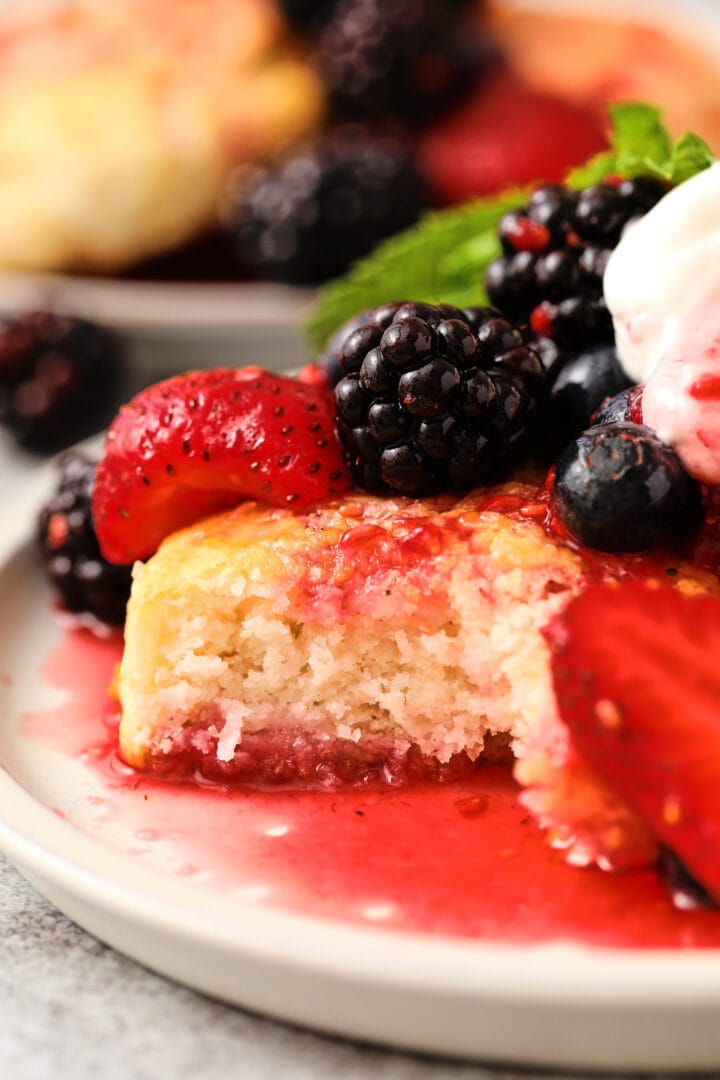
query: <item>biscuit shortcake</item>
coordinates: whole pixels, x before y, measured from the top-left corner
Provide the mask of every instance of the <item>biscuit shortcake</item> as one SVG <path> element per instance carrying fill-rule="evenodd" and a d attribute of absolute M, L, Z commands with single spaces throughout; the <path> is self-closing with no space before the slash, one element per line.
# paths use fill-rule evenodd
<path fill-rule="evenodd" d="M 316 127 L 322 107 L 320 82 L 289 41 L 273 0 L 197 0 L 176 4 L 163 0 L 127 0 L 121 4 L 76 0 L 69 4 L 5 13 L 0 21 L 0 197 L 5 224 L 0 237 L 0 267 L 27 270 L 84 269 L 110 271 L 179 245 L 216 222 L 218 203 L 232 168 L 264 159 Z"/>
<path fill-rule="evenodd" d="M 545 646 L 540 630 L 582 579 L 582 562 L 531 522 L 519 522 L 482 509 L 483 493 L 462 499 L 397 500 L 361 495 L 319 505 L 304 514 L 248 504 L 172 535 L 137 573 L 126 621 L 126 645 L 118 682 L 122 713 L 120 744 L 122 756 L 133 765 L 153 768 L 186 756 L 206 771 L 265 779 L 334 779 L 380 764 L 403 771 L 410 750 L 443 766 L 462 753 L 475 760 L 488 742 L 494 748 L 520 734 L 553 707 Z"/>
<path fill-rule="evenodd" d="M 125 760 L 139 768 L 164 771 L 197 767 L 202 774 L 265 782 L 298 780 L 321 786 L 374 773 L 394 779 L 456 770 L 483 756 L 531 745 L 557 722 L 544 627 L 590 579 L 620 577 L 625 570 L 617 559 L 594 566 L 534 521 L 536 488 L 511 482 L 494 491 L 480 490 L 461 498 L 397 499 L 356 493 L 317 505 L 301 513 L 249 503 L 172 534 L 145 565 L 138 565 L 126 621 L 126 644 L 118 681 L 121 705 L 120 750 Z M 681 587 L 702 589 L 702 575 L 685 572 Z M 641 559 L 635 571 L 641 576 L 651 573 Z"/>

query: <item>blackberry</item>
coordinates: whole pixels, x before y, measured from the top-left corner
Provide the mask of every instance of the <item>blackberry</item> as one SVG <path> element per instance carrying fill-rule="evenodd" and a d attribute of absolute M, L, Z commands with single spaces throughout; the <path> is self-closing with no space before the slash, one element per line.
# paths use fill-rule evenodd
<path fill-rule="evenodd" d="M 648 427 L 631 423 L 611 423 L 590 428 L 565 450 L 556 466 L 553 484 L 553 502 L 557 514 L 572 534 L 584 545 L 610 552 L 629 552 L 640 551 L 679 538 L 699 524 L 702 511 L 698 487 L 685 471 L 677 455 Z"/>
<path fill-rule="evenodd" d="M 603 297 L 603 277 L 608 259 L 628 222 L 650 210 L 667 190 L 662 183 L 648 176 L 613 184 L 603 183 L 576 192 L 559 185 L 548 185 L 535 191 L 525 208 L 505 215 L 498 226 L 503 255 L 488 268 L 486 286 L 490 301 L 508 317 L 528 326 L 537 337 L 552 339 L 562 350 L 576 353 L 592 345 L 613 342 L 612 321 Z"/>
<path fill-rule="evenodd" d="M 543 383 L 543 367 L 537 355 L 524 345 L 521 334 L 491 308 L 458 309 L 448 305 L 402 302 L 368 312 L 365 322 L 347 335 L 340 352 L 340 365 L 346 374 L 335 387 L 338 428 L 357 484 L 374 489 L 391 489 L 407 495 L 421 495 L 448 489 L 461 490 L 498 480 L 518 456 L 525 427 Z"/>
<path fill-rule="evenodd" d="M 324 371 L 329 385 L 334 388 L 344 375 L 340 361 L 342 348 L 346 338 L 354 331 L 366 323 L 371 315 L 371 311 L 365 310 L 347 320 L 338 330 L 331 335 L 326 344 L 324 352 L 317 358 L 316 362 Z"/>
<path fill-rule="evenodd" d="M 131 566 L 109 564 L 101 555 L 91 516 L 91 495 L 96 465 L 82 454 L 72 451 L 64 454 L 59 461 L 60 474 L 55 491 L 40 513 L 38 525 L 40 545 L 48 576 L 67 609 L 74 612 L 88 612 L 110 625 L 123 625 L 131 580 Z"/>
<path fill-rule="evenodd" d="M 57 450 L 102 427 L 109 418 L 119 392 L 118 387 L 122 365 L 118 342 L 110 333 L 86 321 L 36 311 L 8 323 L 0 332 L 0 422 L 12 430 L 22 444 L 30 449 L 44 451 Z"/>
<path fill-rule="evenodd" d="M 331 109 L 335 115 L 343 117 L 364 117 L 391 112 L 426 120 L 429 114 L 457 96 L 472 83 L 491 58 L 491 49 L 475 28 L 474 21 L 463 17 L 463 4 L 440 5 L 431 0 L 338 0 L 333 15 L 320 35 L 316 63 L 326 87 Z"/>
<path fill-rule="evenodd" d="M 259 169 L 231 203 L 229 213 L 238 259 L 259 276 L 294 283 L 316 283 L 342 273 L 350 263 L 368 253 L 380 240 L 413 224 L 428 203 L 425 183 L 416 168 L 405 139 L 394 132 L 372 132 L 360 125 L 347 125 L 336 129 L 316 144 L 298 152 L 276 168 Z"/>

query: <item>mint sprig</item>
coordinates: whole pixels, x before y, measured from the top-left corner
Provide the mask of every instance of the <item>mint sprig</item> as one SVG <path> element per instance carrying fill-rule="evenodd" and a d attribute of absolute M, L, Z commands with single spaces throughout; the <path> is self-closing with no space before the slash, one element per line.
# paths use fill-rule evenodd
<path fill-rule="evenodd" d="M 711 165 L 716 159 L 704 140 L 694 133 L 687 132 L 673 143 L 663 123 L 660 110 L 650 105 L 641 103 L 628 103 L 609 106 L 611 125 L 610 137 L 611 149 L 598 155 L 569 174 L 566 181 L 570 187 L 581 188 L 600 181 L 606 176 L 613 174 L 628 178 L 644 175 L 653 176 L 675 186 L 685 181 Z"/>
<path fill-rule="evenodd" d="M 501 252 L 496 230 L 499 220 L 507 212 L 523 205 L 529 196 L 527 190 L 515 189 L 501 195 L 475 201 L 454 208 L 425 215 L 417 225 L 383 242 L 366 258 L 355 264 L 348 274 L 324 286 L 306 324 L 307 337 L 314 349 L 321 351 L 333 331 L 357 313 L 390 301 L 406 299 L 452 303 L 462 307 L 482 302 L 482 281 L 486 268 Z"/>
<path fill-rule="evenodd" d="M 357 312 L 391 301 L 404 299 L 451 303 L 460 307 L 488 303 L 483 283 L 487 267 L 501 253 L 496 227 L 504 214 L 525 204 L 529 191 L 515 188 L 491 197 L 423 216 L 418 224 L 382 243 L 343 277 L 328 284 L 321 291 L 305 327 L 308 340 L 315 351 L 321 351 L 332 333 Z M 657 108 L 647 104 L 629 103 L 610 106 L 610 149 L 569 173 L 566 183 L 575 188 L 586 187 L 612 174 L 630 178 L 649 174 L 677 186 L 711 165 L 716 159 L 705 142 L 690 131 L 673 143 Z"/>

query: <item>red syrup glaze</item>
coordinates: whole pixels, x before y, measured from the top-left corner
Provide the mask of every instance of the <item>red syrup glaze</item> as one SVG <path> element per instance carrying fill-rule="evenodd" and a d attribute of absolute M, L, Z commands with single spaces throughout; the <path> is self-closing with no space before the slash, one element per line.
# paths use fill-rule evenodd
<path fill-rule="evenodd" d="M 588 581 L 670 579 L 678 575 L 678 565 L 695 559 L 698 537 L 693 537 L 686 550 L 657 548 L 646 552 L 613 554 L 587 548 L 573 537 L 555 513 L 551 498 L 552 472 L 542 484 L 520 484 L 480 490 L 464 499 L 462 513 L 442 514 L 456 505 L 452 496 L 438 498 L 431 514 L 405 514 L 401 511 L 379 523 L 362 521 L 362 508 L 357 521 L 352 520 L 354 505 L 350 499 L 341 511 L 348 520 L 348 528 L 336 544 L 320 545 L 307 552 L 307 570 L 290 593 L 295 605 L 309 616 L 323 622 L 325 617 L 341 621 L 345 616 L 354 617 L 375 609 L 390 587 L 396 604 L 406 595 L 424 598 L 424 604 L 413 608 L 413 622 L 418 628 L 425 612 L 431 617 L 436 593 L 441 601 L 446 584 L 437 559 L 459 542 L 472 541 L 472 532 L 480 514 L 493 512 L 515 521 L 535 523 L 552 540 L 573 551 L 581 559 L 582 572 Z M 697 568 L 715 570 L 706 559 Z"/>
<path fill-rule="evenodd" d="M 566 866 L 559 852 L 553 852 L 521 806 L 507 766 L 482 765 L 473 776 L 444 784 L 421 782 L 400 787 L 378 785 L 332 791 L 264 790 L 163 780 L 139 775 L 117 760 L 113 710 L 105 690 L 121 651 L 120 639 L 97 640 L 86 631 L 68 629 L 42 668 L 43 679 L 69 695 L 61 707 L 24 718 L 24 735 L 43 745 L 84 760 L 94 772 L 98 791 L 86 799 L 97 808 L 97 833 L 122 823 L 134 838 L 129 850 L 151 860 L 154 846 L 171 845 L 174 872 L 267 906 L 376 926 L 500 942 L 535 943 L 568 939 L 595 945 L 631 947 L 720 948 L 720 912 L 676 910 L 654 871 L 615 874 Z M 74 818 L 71 804 L 57 810 Z"/>
<path fill-rule="evenodd" d="M 677 576 L 679 564 L 690 564 L 698 570 L 716 575 L 720 569 L 720 508 L 714 518 L 709 503 L 706 509 L 706 518 L 701 528 L 679 547 L 674 549 L 658 547 L 649 551 L 615 554 L 589 548 L 578 542 L 555 513 L 551 495 L 554 469 L 551 469 L 543 485 L 516 493 L 489 493 L 487 498 L 479 500 L 478 512 L 493 511 L 518 521 L 529 520 L 542 527 L 547 535 L 575 552 L 582 560 L 583 572 L 589 581 L 620 580 L 624 579 L 668 581 Z"/>

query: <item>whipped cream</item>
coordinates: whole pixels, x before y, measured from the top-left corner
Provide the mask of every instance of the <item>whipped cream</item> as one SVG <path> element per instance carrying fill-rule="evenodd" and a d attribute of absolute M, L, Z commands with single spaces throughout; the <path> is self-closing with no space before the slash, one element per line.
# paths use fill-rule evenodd
<path fill-rule="evenodd" d="M 720 162 L 669 192 L 647 215 L 628 228 L 609 261 L 604 280 L 605 298 L 612 316 L 620 359 L 628 377 L 643 384 L 643 421 L 675 448 L 688 471 L 703 482 L 720 483 Z"/>

